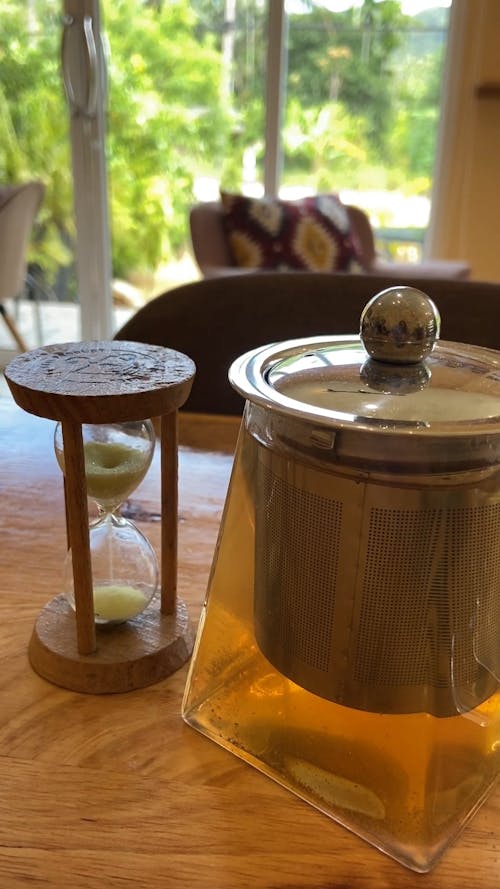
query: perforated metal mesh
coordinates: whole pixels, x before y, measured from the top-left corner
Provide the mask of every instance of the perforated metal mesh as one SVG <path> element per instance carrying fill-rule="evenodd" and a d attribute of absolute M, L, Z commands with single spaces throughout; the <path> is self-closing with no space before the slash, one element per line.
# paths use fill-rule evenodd
<path fill-rule="evenodd" d="M 410 712 L 423 709 L 441 716 L 475 706 L 497 687 L 500 674 L 500 503 L 479 495 L 466 486 L 461 490 L 403 488 L 355 481 L 264 454 L 259 461 L 256 491 L 255 628 L 261 650 L 280 671 L 313 692 L 346 705 L 384 712 Z"/>
<path fill-rule="evenodd" d="M 286 650 L 287 659 L 299 659 L 319 670 L 329 671 L 331 632 L 334 610 L 342 505 L 329 499 L 295 488 L 263 466 L 260 478 L 262 513 L 257 524 L 257 549 L 259 556 L 256 566 L 256 592 L 261 594 L 260 606 L 265 609 L 268 616 L 266 623 L 272 635 L 272 645 Z"/>
<path fill-rule="evenodd" d="M 479 652 L 482 660 L 492 665 L 499 647 L 498 630 L 500 623 L 500 504 L 443 510 L 371 509 L 369 535 L 362 582 L 362 603 L 354 664 L 354 677 L 361 682 L 374 682 L 389 685 L 411 685 L 430 684 L 435 687 L 448 687 L 452 681 L 459 686 L 467 685 L 477 680 Z"/>

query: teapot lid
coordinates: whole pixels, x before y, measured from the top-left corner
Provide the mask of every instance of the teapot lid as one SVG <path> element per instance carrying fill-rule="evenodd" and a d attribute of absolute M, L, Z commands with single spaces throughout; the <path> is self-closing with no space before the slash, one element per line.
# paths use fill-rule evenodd
<path fill-rule="evenodd" d="M 458 439 L 498 438 L 500 448 L 500 353 L 483 347 L 439 341 L 440 319 L 436 306 L 425 294 L 414 288 L 399 286 L 386 289 L 369 301 L 361 316 L 359 336 L 316 337 L 267 346 L 243 355 L 232 364 L 228 377 L 234 388 L 249 401 L 285 415 L 333 428 L 341 433 L 366 433 L 371 439 L 382 436 L 386 443 L 391 439 L 411 441 L 413 450 L 417 440 L 437 440 L 447 449 Z"/>

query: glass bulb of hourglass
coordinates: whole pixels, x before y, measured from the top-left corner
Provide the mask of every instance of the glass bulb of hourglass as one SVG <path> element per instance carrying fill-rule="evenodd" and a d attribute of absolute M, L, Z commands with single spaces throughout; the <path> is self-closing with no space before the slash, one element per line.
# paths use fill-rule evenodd
<path fill-rule="evenodd" d="M 92 568 L 95 623 L 118 623 L 135 617 L 147 607 L 156 592 L 158 583 L 158 571 L 155 553 L 148 541 L 135 525 L 118 514 L 111 512 L 103 515 L 90 525 L 89 534 Z M 64 574 L 64 594 L 74 608 L 74 593 L 71 551 L 69 551 L 66 560 Z"/>
<path fill-rule="evenodd" d="M 146 474 L 153 456 L 155 436 L 153 424 L 149 420 L 119 424 L 93 425 L 87 424 L 82 426 L 87 494 L 97 503 L 98 518 L 90 524 L 89 531 L 95 621 L 99 623 L 118 623 L 133 618 L 145 609 L 156 593 L 158 585 L 158 566 L 156 556 L 150 543 L 133 523 L 119 515 L 119 507 L 138 485 Z M 74 592 L 71 550 L 69 550 L 64 571 L 64 594 L 74 608 Z M 62 426 L 57 424 L 54 441 L 55 451 L 60 467 L 64 473 L 64 456 Z"/>

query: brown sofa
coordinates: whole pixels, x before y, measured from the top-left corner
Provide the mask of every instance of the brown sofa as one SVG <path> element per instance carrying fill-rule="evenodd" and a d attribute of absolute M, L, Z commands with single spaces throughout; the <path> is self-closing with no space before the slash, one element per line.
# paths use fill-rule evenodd
<path fill-rule="evenodd" d="M 167 346 L 188 354 L 197 364 L 196 378 L 185 409 L 192 412 L 240 414 L 243 402 L 227 381 L 228 368 L 235 358 L 253 348 L 282 340 L 319 335 L 358 334 L 360 313 L 368 300 L 381 290 L 396 283 L 393 278 L 365 275 L 337 275 L 302 272 L 270 272 L 206 279 L 180 286 L 161 295 L 144 306 L 116 333 L 116 338 Z M 442 318 L 442 339 L 473 343 L 500 350 L 500 284 L 432 278 L 423 281 L 407 277 L 397 283 L 411 285 L 423 290 L 435 301 Z"/>
<path fill-rule="evenodd" d="M 383 260 L 376 254 L 374 234 L 367 214 L 358 207 L 346 205 L 352 227 L 360 250 L 363 269 L 365 273 L 387 277 L 394 277 L 400 280 L 405 276 L 416 278 L 444 278 L 464 279 L 469 277 L 470 267 L 465 261 L 431 260 L 416 264 L 391 263 Z M 215 277 L 229 274 L 248 273 L 249 269 L 241 269 L 233 264 L 223 226 L 222 205 L 217 201 L 199 203 L 193 206 L 190 213 L 190 229 L 193 252 L 197 263 L 204 277 Z"/>

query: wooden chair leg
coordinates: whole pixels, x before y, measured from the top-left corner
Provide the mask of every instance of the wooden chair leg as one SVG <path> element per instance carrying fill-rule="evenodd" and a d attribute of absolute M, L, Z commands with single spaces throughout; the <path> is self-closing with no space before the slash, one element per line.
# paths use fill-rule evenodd
<path fill-rule="evenodd" d="M 4 306 L 0 302 L 0 312 L 5 324 L 16 343 L 21 352 L 25 352 L 28 351 L 28 347 L 15 324 L 6 311 Z"/>

